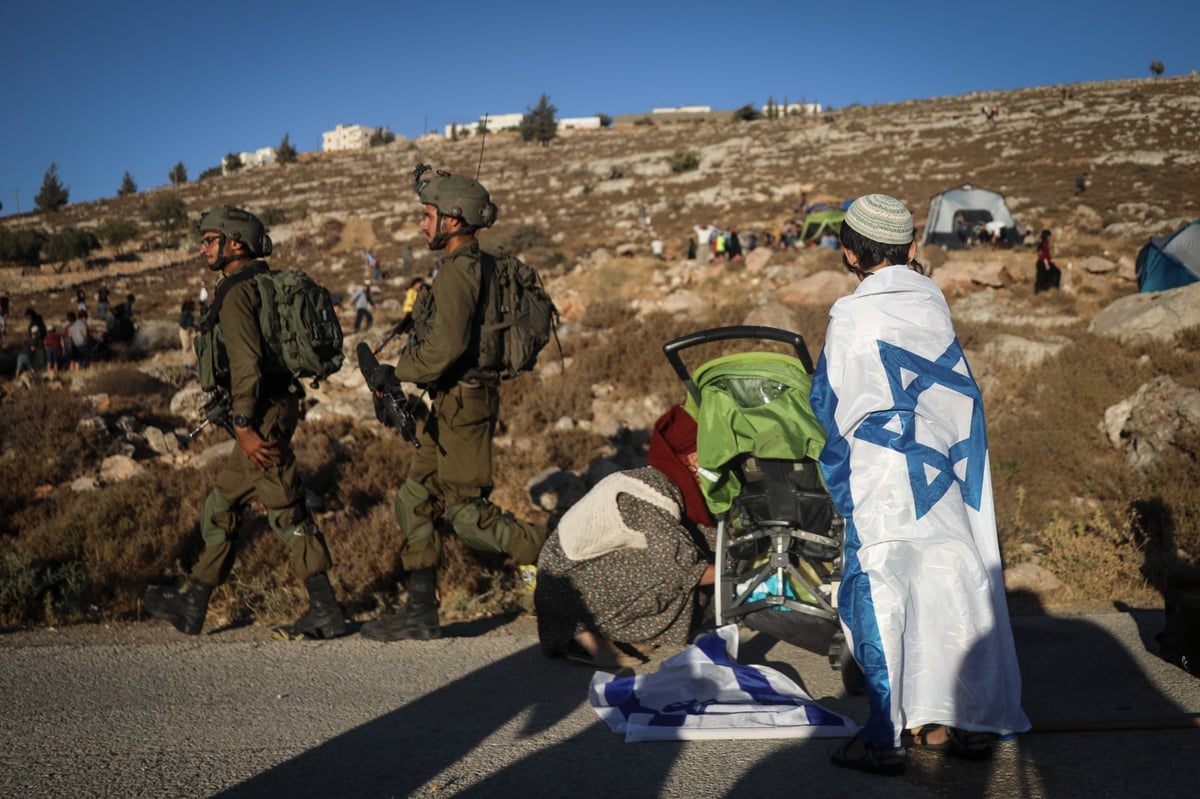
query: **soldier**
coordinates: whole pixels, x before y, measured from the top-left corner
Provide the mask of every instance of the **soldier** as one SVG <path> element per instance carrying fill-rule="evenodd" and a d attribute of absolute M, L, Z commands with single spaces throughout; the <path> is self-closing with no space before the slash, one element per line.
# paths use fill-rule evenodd
<path fill-rule="evenodd" d="M 420 229 L 431 250 L 444 252 L 444 261 L 435 281 L 422 289 L 414 310 L 412 335 L 395 366 L 380 365 L 370 381 L 377 392 L 396 379 L 427 388 L 434 404 L 395 505 L 396 517 L 404 537 L 400 559 L 409 576 L 407 603 L 403 610 L 364 625 L 362 635 L 373 640 L 429 639 L 441 637 L 436 599 L 436 570 L 441 558 L 440 522 L 448 523 L 466 545 L 479 551 L 508 554 L 519 564 L 534 564 L 547 535 L 545 528 L 517 519 L 487 500 L 492 487 L 492 441 L 499 412 L 499 364 L 480 363 L 485 286 L 496 260 L 481 249 L 475 233 L 494 224 L 497 210 L 485 188 L 473 179 L 418 166 L 415 187 L 424 208 Z"/>
<path fill-rule="evenodd" d="M 205 545 L 186 588 L 151 586 L 143 598 L 149 615 L 167 621 L 188 635 L 200 634 L 212 589 L 227 578 L 236 553 L 236 536 L 244 507 L 255 498 L 266 507 L 268 524 L 290 549 L 292 569 L 305 582 L 311 606 L 297 621 L 276 630 L 286 637 L 330 638 L 346 634 L 348 627 L 327 575 L 331 562 L 330 553 L 308 509 L 290 443 L 299 419 L 301 388 L 292 374 L 266 355 L 259 317 L 261 302 L 253 276 L 269 268 L 261 258 L 271 254 L 271 242 L 261 221 L 247 211 L 220 205 L 201 217 L 200 253 L 210 269 L 223 273 L 212 302 L 202 321 L 197 350 L 201 355 L 201 382 L 207 390 L 212 383 L 229 393 L 232 429 L 237 442 L 201 510 L 200 529 Z"/>

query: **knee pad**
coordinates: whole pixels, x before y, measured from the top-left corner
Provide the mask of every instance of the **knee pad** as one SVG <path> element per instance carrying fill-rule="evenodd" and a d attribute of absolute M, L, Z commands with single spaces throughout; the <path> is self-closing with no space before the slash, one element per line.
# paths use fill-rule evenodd
<path fill-rule="evenodd" d="M 218 546 L 226 541 L 235 537 L 241 521 L 241 508 L 231 505 L 215 488 L 205 499 L 201 509 L 200 518 L 201 534 L 206 546 Z"/>
<path fill-rule="evenodd" d="M 422 485 L 412 480 L 406 480 L 399 490 L 395 505 L 395 517 L 408 542 L 412 543 L 426 539 L 434 534 L 434 526 L 430 504 L 432 497 Z"/>
<path fill-rule="evenodd" d="M 280 537 L 290 544 L 289 539 L 315 534 L 317 529 L 302 501 L 296 504 L 283 508 L 269 510 L 267 514 L 268 523 L 273 531 Z"/>
<path fill-rule="evenodd" d="M 509 552 L 513 526 L 511 518 L 484 499 L 477 499 L 454 507 L 449 510 L 449 515 L 452 526 L 459 538 L 470 548 L 478 551 L 502 554 Z"/>

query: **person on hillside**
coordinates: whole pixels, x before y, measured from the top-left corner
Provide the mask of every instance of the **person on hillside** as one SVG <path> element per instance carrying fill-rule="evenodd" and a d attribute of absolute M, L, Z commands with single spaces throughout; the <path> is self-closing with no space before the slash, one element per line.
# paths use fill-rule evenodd
<path fill-rule="evenodd" d="M 82 312 L 87 310 L 87 303 L 86 294 L 84 288 L 81 286 L 76 289 L 75 297 L 76 301 L 76 312 Z"/>
<path fill-rule="evenodd" d="M 613 643 L 686 646 L 709 606 L 702 592 L 714 582 L 715 523 L 706 506 L 697 477 L 696 421 L 677 404 L 655 422 L 648 453 L 649 465 L 609 475 L 566 512 L 540 552 L 534 597 L 540 643 L 547 656 L 565 655 L 570 659 L 604 669 L 639 665 L 640 661 L 622 652 Z"/>
<path fill-rule="evenodd" d="M 414 383 L 428 390 L 433 402 L 394 509 L 404 538 L 399 555 L 408 576 L 408 597 L 404 609 L 363 625 L 362 636 L 375 640 L 428 639 L 441 637 L 436 594 L 436 573 L 441 560 L 441 528 L 450 527 L 468 547 L 485 552 L 508 554 L 518 565 L 535 564 L 547 533 L 542 526 L 519 520 L 488 500 L 493 485 L 492 442 L 499 414 L 499 363 L 484 363 L 483 318 L 484 282 L 495 268 L 495 257 L 481 249 L 475 233 L 492 225 L 498 212 L 486 189 L 475 180 L 419 165 L 415 171 L 415 187 L 423 209 L 420 230 L 431 250 L 445 252 L 441 269 L 429 287 L 421 289 L 413 312 L 414 328 L 394 367 L 382 363 L 368 382 L 380 394 L 399 381 Z"/>
<path fill-rule="evenodd" d="M 0 343 L 2 345 L 6 331 L 7 321 L 10 314 L 10 306 L 11 300 L 9 292 L 6 289 L 0 292 Z"/>
<path fill-rule="evenodd" d="M 70 343 L 69 368 L 72 371 L 87 367 L 90 362 L 92 347 L 93 343 L 88 322 L 88 315 L 86 310 L 68 315 L 69 322 L 65 333 Z"/>
<path fill-rule="evenodd" d="M 840 233 L 844 266 L 861 281 L 856 291 L 833 304 L 823 350 L 812 381 L 811 406 L 828 435 L 818 462 L 836 508 L 845 520 L 843 571 L 837 605 L 848 646 L 865 676 L 869 714 L 859 734 L 832 755 L 833 764 L 882 775 L 900 775 L 905 769 L 904 731 L 915 727 L 911 743 L 974 761 L 990 757 L 996 737 L 1024 731 L 1031 726 L 1020 707 L 1021 679 L 1007 608 L 992 495 L 982 398 L 955 333 L 945 297 L 919 264 L 911 214 L 899 200 L 878 193 L 859 197 L 848 209 Z"/>
<path fill-rule="evenodd" d="M 101 319 L 105 318 L 109 310 L 109 305 L 110 293 L 108 287 L 102 284 L 97 288 L 97 295 L 96 316 Z"/>
<path fill-rule="evenodd" d="M 184 355 L 185 362 L 191 363 L 195 361 L 194 342 L 198 329 L 196 314 L 196 303 L 190 298 L 182 301 L 178 324 L 181 349 Z"/>
<path fill-rule="evenodd" d="M 282 637 L 334 638 L 349 631 L 327 574 L 332 564 L 328 547 L 309 511 L 291 443 L 300 415 L 301 387 L 297 379 L 265 354 L 259 318 L 261 302 L 253 276 L 269 269 L 264 259 L 273 249 L 262 222 L 249 211 L 218 205 L 200 218 L 200 254 L 209 269 L 222 273 L 212 304 L 201 325 L 201 384 L 225 392 L 229 401 L 229 419 L 236 443 L 200 511 L 200 532 L 205 545 L 185 587 L 151 586 L 145 590 L 144 603 L 149 615 L 168 622 L 186 635 L 200 634 L 213 589 L 227 578 L 236 555 L 237 534 L 244 509 L 254 500 L 266 507 L 268 525 L 290 550 L 291 567 L 307 588 L 310 603 L 307 611 L 293 623 L 276 629 Z"/>
<path fill-rule="evenodd" d="M 707 264 L 711 261 L 713 249 L 712 241 L 717 231 L 716 227 L 710 223 L 704 226 L 694 226 L 695 238 L 697 245 L 697 252 L 701 264 Z"/>
<path fill-rule="evenodd" d="M 45 346 L 44 341 L 47 329 L 44 319 L 33 306 L 29 306 L 24 313 L 27 321 L 26 341 L 29 347 L 32 372 L 39 373 L 45 365 Z"/>
<path fill-rule="evenodd" d="M 1050 245 L 1051 233 L 1050 229 L 1043 229 L 1040 236 L 1037 253 L 1034 293 L 1039 293 L 1044 290 L 1060 288 L 1061 271 L 1052 260 Z"/>
<path fill-rule="evenodd" d="M 427 284 L 423 277 L 418 276 L 412 279 L 406 289 L 402 306 L 403 317 L 399 327 L 407 329 L 411 323 L 413 310 L 414 310 L 421 288 Z"/>
<path fill-rule="evenodd" d="M 371 293 L 371 280 L 365 280 L 352 294 L 350 300 L 356 313 L 353 329 L 356 334 L 365 323 L 364 330 L 369 330 L 373 323 L 373 315 L 370 310 L 375 305 Z"/>
<path fill-rule="evenodd" d="M 43 341 L 44 357 L 47 374 L 52 377 L 57 376 L 60 366 L 65 360 L 65 347 L 63 337 L 54 323 L 48 323 Z"/>

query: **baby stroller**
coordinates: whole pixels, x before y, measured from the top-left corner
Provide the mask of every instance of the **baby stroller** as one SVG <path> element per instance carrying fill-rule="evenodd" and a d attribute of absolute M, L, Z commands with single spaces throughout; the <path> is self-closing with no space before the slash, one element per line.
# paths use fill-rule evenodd
<path fill-rule="evenodd" d="M 737 326 L 704 330 L 667 342 L 663 351 L 688 391 L 684 406 L 698 421 L 697 449 L 701 487 L 717 525 L 714 615 L 718 626 L 742 621 L 785 640 L 829 640 L 829 660 L 839 670 L 847 694 L 860 695 L 866 691 L 861 673 L 844 644 L 836 607 L 844 526 L 824 486 L 816 461 L 826 438 L 808 403 L 813 365 L 802 335 L 770 327 Z M 680 353 L 695 346 L 736 339 L 780 342 L 790 346 L 796 355 L 756 350 L 714 358 L 689 373 Z"/>

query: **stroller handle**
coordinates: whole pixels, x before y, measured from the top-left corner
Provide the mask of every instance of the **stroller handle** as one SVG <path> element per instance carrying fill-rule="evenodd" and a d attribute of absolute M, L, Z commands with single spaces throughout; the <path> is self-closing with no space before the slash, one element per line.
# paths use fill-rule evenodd
<path fill-rule="evenodd" d="M 676 373 L 695 400 L 699 400 L 698 393 L 690 374 L 680 355 L 681 351 L 698 345 L 734 339 L 772 340 L 791 345 L 808 374 L 813 374 L 814 367 L 803 336 L 796 332 L 765 326 L 751 326 L 743 325 L 706 329 L 682 336 L 667 343 L 663 347 L 664 353 Z"/>

